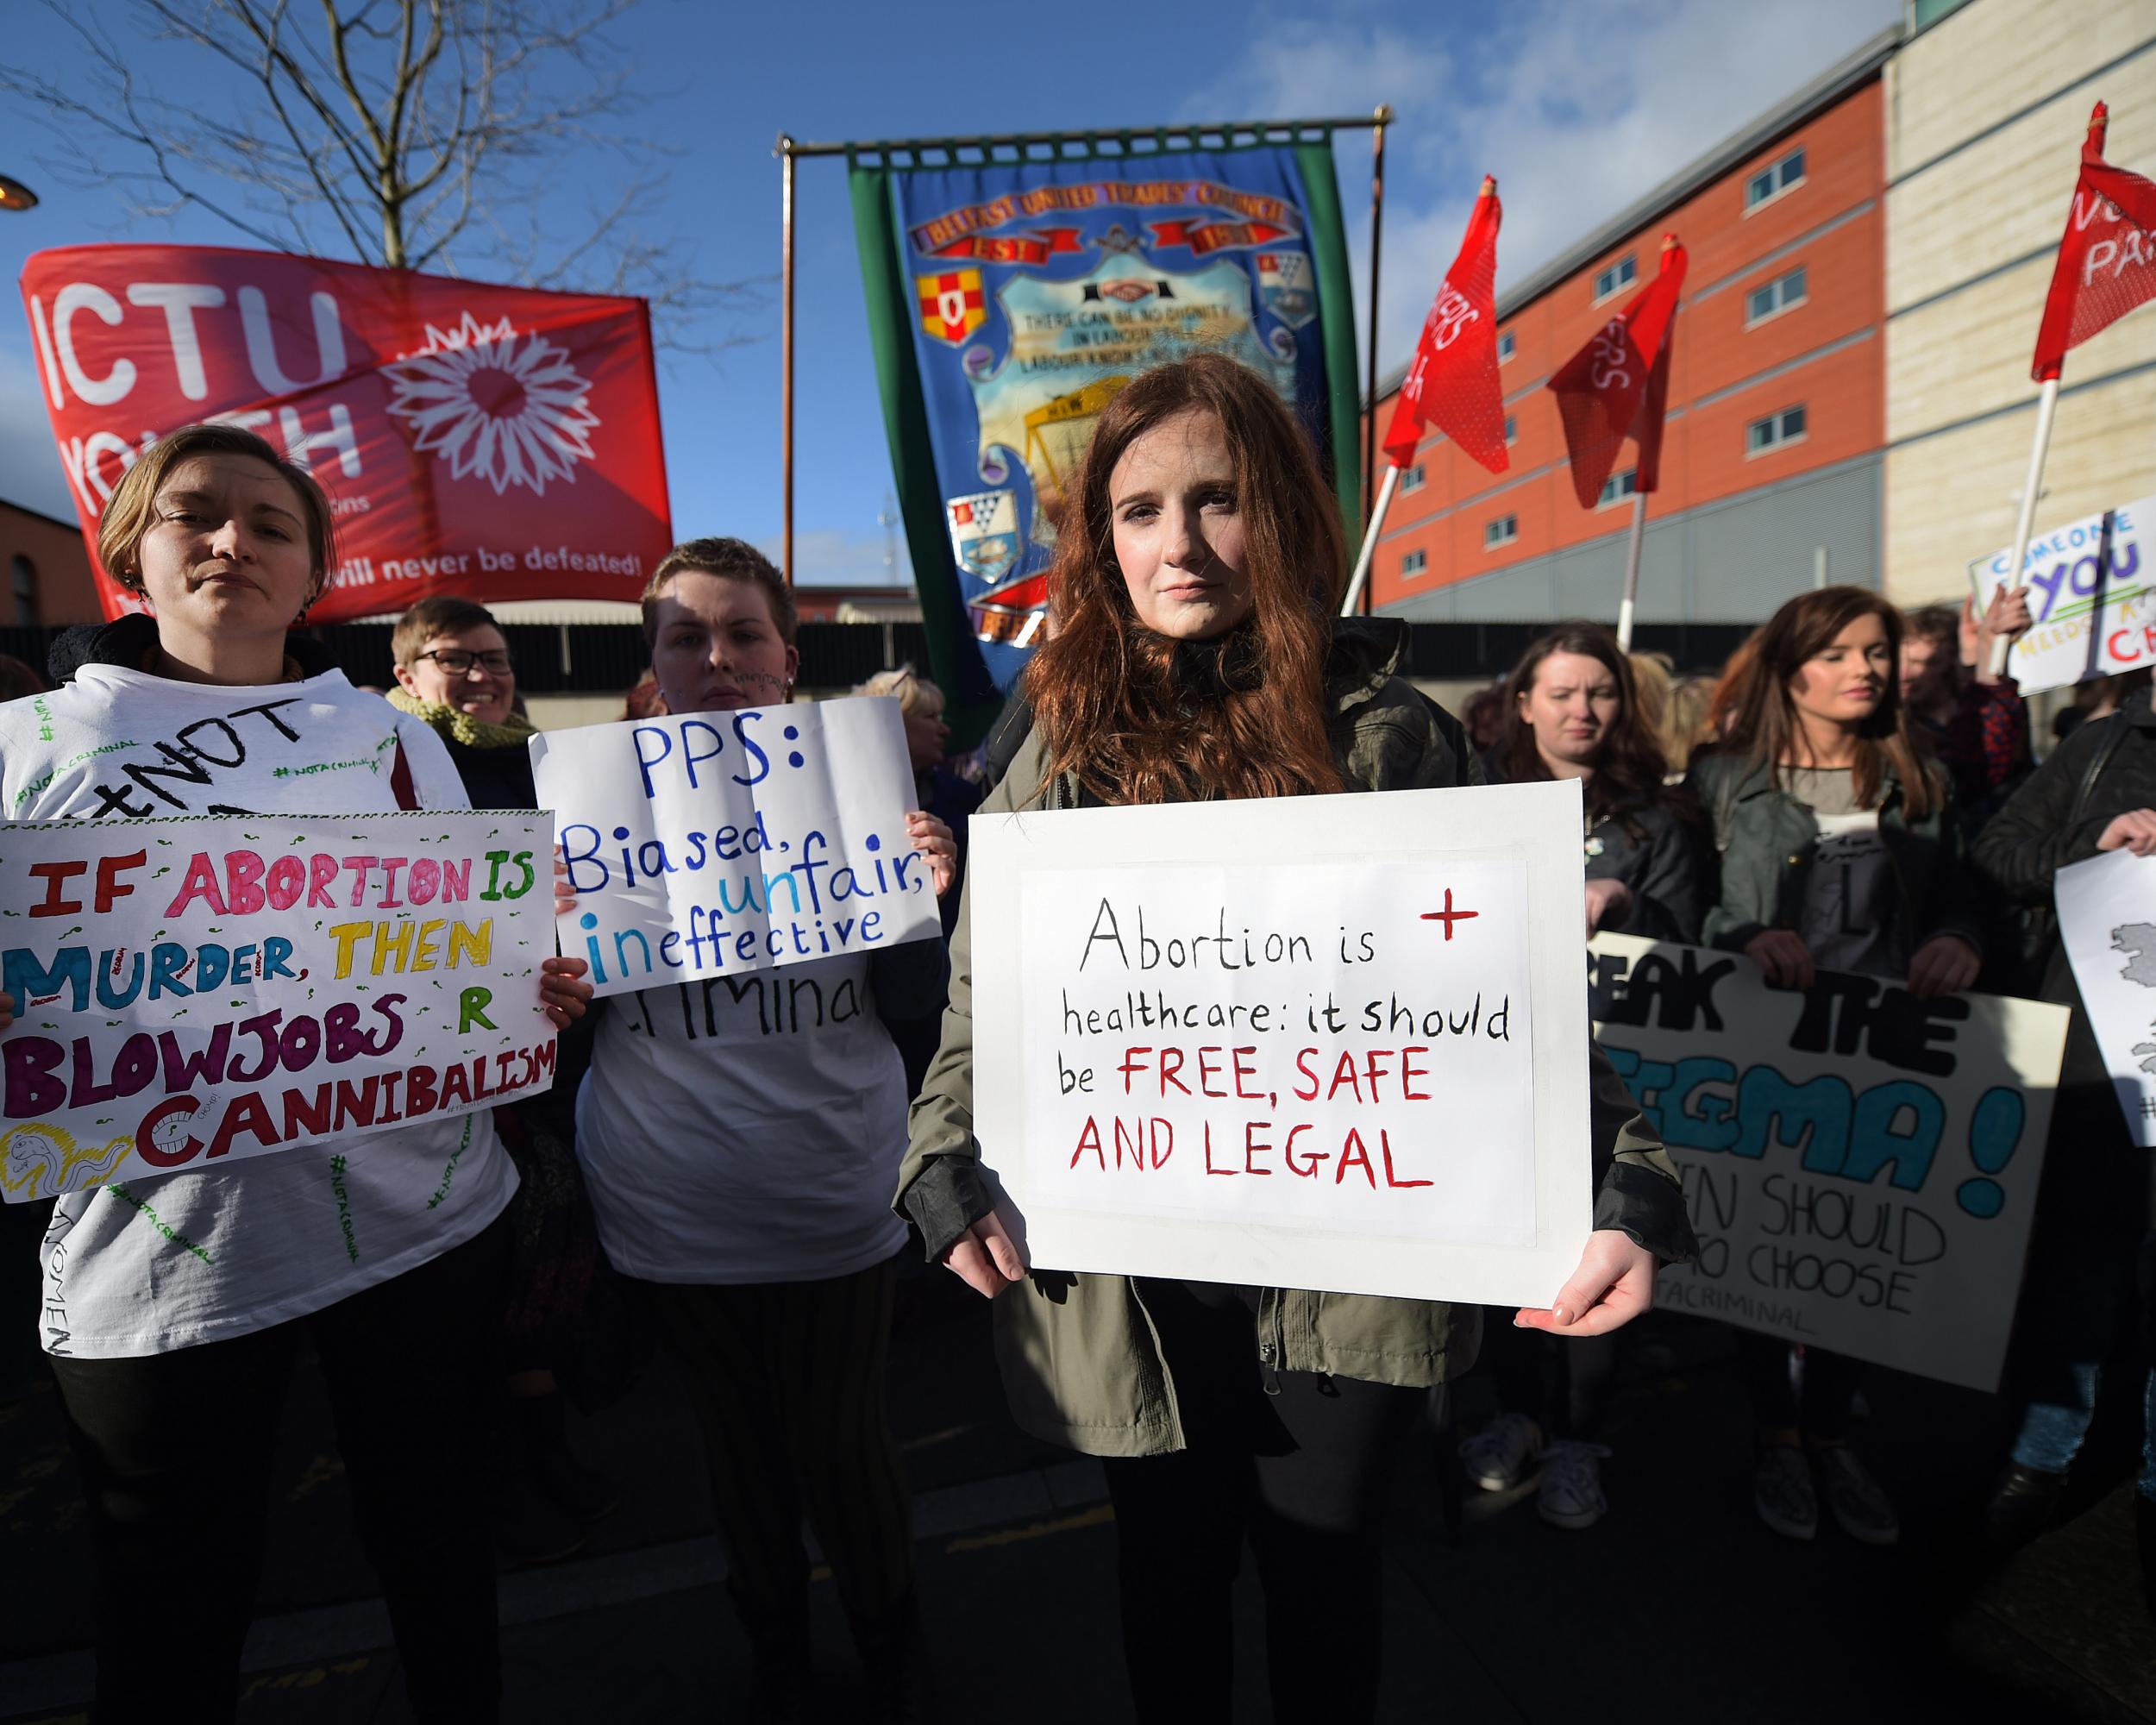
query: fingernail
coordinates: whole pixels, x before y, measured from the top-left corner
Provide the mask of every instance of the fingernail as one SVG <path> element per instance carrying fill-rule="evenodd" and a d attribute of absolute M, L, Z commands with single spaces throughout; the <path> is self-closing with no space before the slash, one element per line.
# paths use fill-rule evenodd
<path fill-rule="evenodd" d="M 1560 1304 L 1552 1308 L 1552 1314 L 1557 1322 L 1562 1324 L 1570 1322 L 1570 1317 L 1568 1309 Z"/>

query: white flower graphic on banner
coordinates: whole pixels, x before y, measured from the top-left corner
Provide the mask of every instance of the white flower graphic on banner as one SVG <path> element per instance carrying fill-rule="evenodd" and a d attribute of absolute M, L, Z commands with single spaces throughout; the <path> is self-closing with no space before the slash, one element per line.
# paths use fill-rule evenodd
<path fill-rule="evenodd" d="M 549 480 L 573 482 L 577 461 L 594 459 L 587 433 L 599 423 L 586 404 L 591 385 L 574 367 L 566 349 L 530 331 L 519 336 L 507 317 L 482 326 L 467 310 L 460 324 L 445 332 L 429 324 L 426 347 L 382 367 L 395 392 L 387 411 L 408 421 L 418 433 L 416 448 L 449 461 L 452 477 L 479 476 L 502 495 L 516 484 L 542 494 Z"/>

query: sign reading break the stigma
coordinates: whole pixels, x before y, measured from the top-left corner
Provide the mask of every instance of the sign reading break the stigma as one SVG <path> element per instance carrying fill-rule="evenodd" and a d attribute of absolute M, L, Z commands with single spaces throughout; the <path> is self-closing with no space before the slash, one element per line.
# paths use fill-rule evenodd
<path fill-rule="evenodd" d="M 1590 948 L 1593 1008 L 1601 1043 L 1679 1165 L 1702 1253 L 1696 1264 L 1659 1271 L 1658 1303 L 1987 1392 L 1998 1383 L 2020 1280 L 2068 1015 L 2061 1007 L 1972 994 L 1922 1000 L 1883 979 L 1823 971 L 1808 992 L 1769 989 L 1757 964 L 1741 955 L 1602 934 Z"/>
<path fill-rule="evenodd" d="M 2142 561 L 2144 524 L 2156 518 L 2156 496 L 2085 518 L 2031 542 L 2021 578 L 2028 587 L 2032 628 L 2014 647 L 2009 665 L 2024 694 L 2070 686 L 2097 676 L 2115 674 L 2156 662 L 2156 580 Z M 1978 607 L 1987 605 L 1996 586 L 2005 580 L 2011 560 L 2010 546 L 1969 567 Z"/>
<path fill-rule="evenodd" d="M 538 799 L 556 811 L 561 856 L 577 902 L 558 924 L 562 950 L 587 958 L 598 994 L 763 970 L 942 935 L 934 885 L 927 862 L 912 850 L 904 818 L 916 799 L 897 702 L 887 698 L 858 698 L 612 724 L 547 733 L 530 742 Z"/>
<path fill-rule="evenodd" d="M 2059 870 L 2054 882 L 2060 927 L 2077 983 L 2133 1140 L 2143 1148 L 2156 1147 L 2156 862 L 2121 849 Z"/>
<path fill-rule="evenodd" d="M 543 813 L 421 812 L 341 818 L 247 816 L 0 825 L 0 985 L 14 1000 L 15 1023 L 1 1038 L 0 1188 L 9 1202 L 48 1197 L 116 1178 L 196 1170 L 437 1114 L 459 1114 L 552 1084 L 555 1034 L 539 1002 L 539 965 L 554 950 L 547 864 L 552 833 Z"/>
<path fill-rule="evenodd" d="M 1029 1263 L 1038 1268 L 1496 1303 L 1547 1305 L 1575 1268 L 1591 1226 L 1586 1002 L 1577 974 L 1584 892 L 1577 862 L 1580 790 L 1570 782 L 975 817 L 969 831 L 976 1129 L 984 1157 L 1018 1211 Z"/>

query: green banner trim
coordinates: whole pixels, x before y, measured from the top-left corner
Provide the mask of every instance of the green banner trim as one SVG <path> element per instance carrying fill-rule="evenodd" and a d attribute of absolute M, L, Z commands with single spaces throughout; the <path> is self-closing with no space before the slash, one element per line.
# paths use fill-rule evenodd
<path fill-rule="evenodd" d="M 1331 472 L 1350 556 L 1359 544 L 1362 532 L 1361 397 L 1352 285 L 1332 149 L 1330 141 L 1296 146 L 1294 155 L 1304 185 L 1310 221 L 1310 238 L 1318 281 L 1321 332 L 1325 348 L 1332 448 Z"/>
<path fill-rule="evenodd" d="M 953 750 L 971 749 L 986 733 L 1004 704 L 974 643 L 952 555 L 912 335 L 916 310 L 899 267 L 901 248 L 887 171 L 849 162 L 849 179 L 868 323 L 898 502 L 928 642 L 931 676 L 944 693 Z"/>

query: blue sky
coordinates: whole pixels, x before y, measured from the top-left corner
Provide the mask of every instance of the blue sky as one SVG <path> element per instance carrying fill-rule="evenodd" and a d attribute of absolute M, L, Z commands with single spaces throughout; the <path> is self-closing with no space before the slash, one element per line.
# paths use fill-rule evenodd
<path fill-rule="evenodd" d="M 645 237 L 692 250 L 700 273 L 712 279 L 771 279 L 762 303 L 691 332 L 743 342 L 714 356 L 661 360 L 660 384 L 674 524 L 679 534 L 736 533 L 774 548 L 780 524 L 777 133 L 817 141 L 1357 114 L 1392 104 L 1379 344 L 1382 366 L 1405 360 L 1483 171 L 1499 174 L 1506 205 L 1499 291 L 1896 18 L 1900 0 L 1809 0 L 1796 7 L 1744 7 L 1722 0 L 1528 0 L 1501 9 L 1429 0 L 1339 0 L 1332 5 L 1260 4 L 1243 13 L 1182 0 L 1126 10 L 837 3 L 780 7 L 645 0 L 616 29 L 624 60 L 653 93 L 630 125 L 674 150 L 667 185 L 635 216 Z M 806 160 L 799 168 L 796 559 L 804 580 L 877 580 L 885 567 L 881 511 L 891 484 L 842 161 Z M 141 218 L 113 188 L 72 189 L 37 162 L 48 148 L 28 112 L 0 97 L 0 168 L 33 184 L 45 201 L 34 212 L 0 215 L 0 261 L 12 281 L 30 253 L 50 247 L 130 240 L 250 244 L 209 216 Z M 28 321 L 14 295 L 0 325 L 0 496 L 72 518 L 34 379 Z M 553 222 L 566 242 L 609 187 L 612 159 L 589 149 L 564 157 Z M 71 38 L 49 13 L 23 3 L 9 8 L 9 60 L 64 76 Z M 1359 296 L 1368 244 L 1369 134 L 1346 133 L 1337 142 Z M 141 43 L 140 52 L 167 98 L 216 102 L 234 88 L 175 47 Z M 73 0 L 123 41 L 131 16 L 120 0 Z"/>

